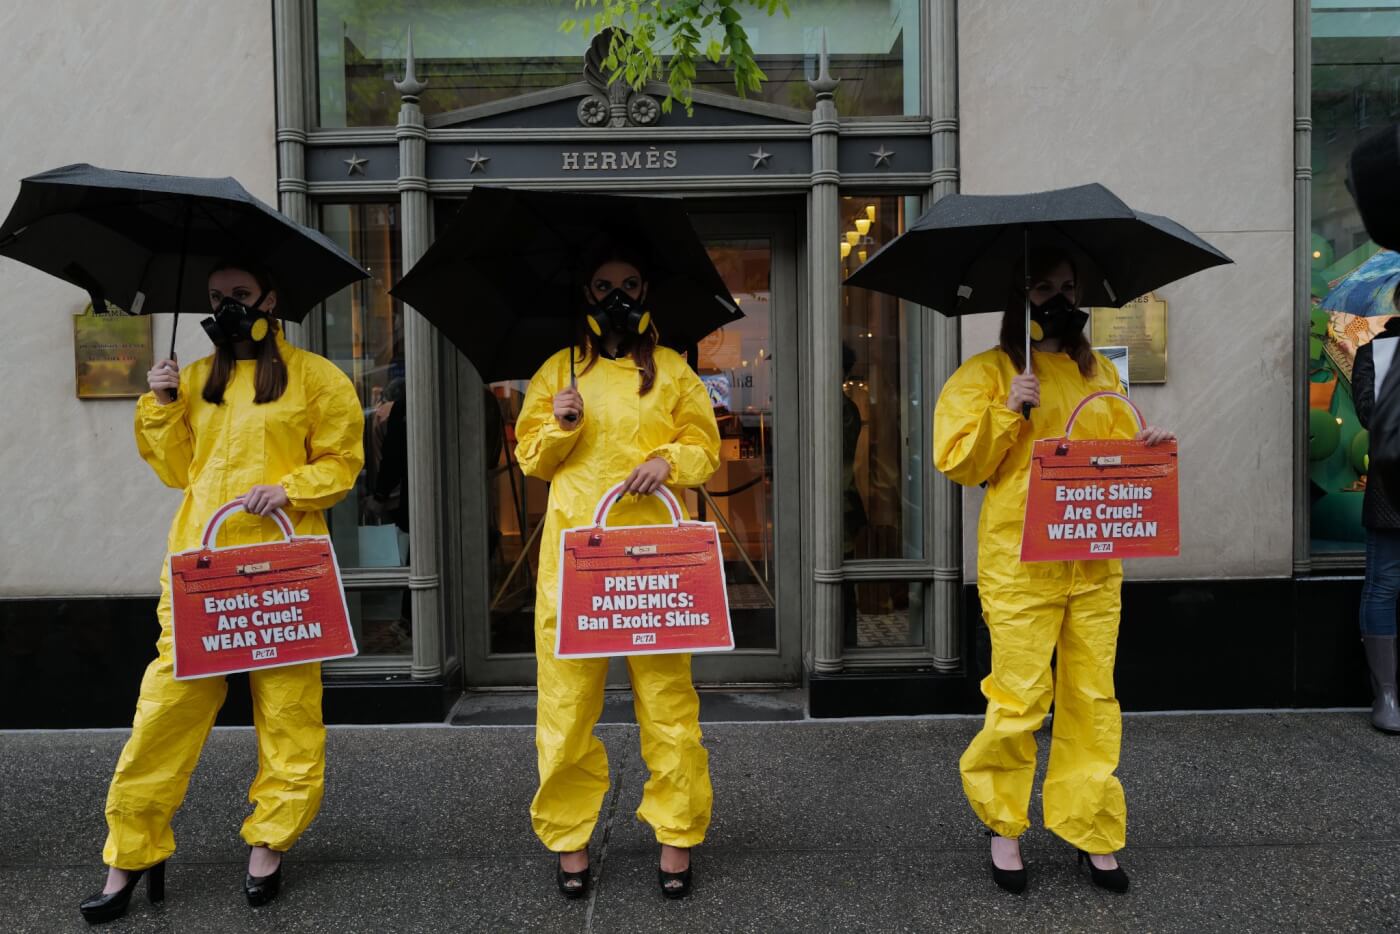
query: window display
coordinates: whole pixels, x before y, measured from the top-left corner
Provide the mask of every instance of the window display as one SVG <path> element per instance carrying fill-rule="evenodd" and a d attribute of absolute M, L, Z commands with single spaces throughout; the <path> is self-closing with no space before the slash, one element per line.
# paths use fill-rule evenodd
<path fill-rule="evenodd" d="M 1400 0 L 1314 0 L 1312 22 L 1312 93 L 1313 137 L 1311 321 L 1307 375 L 1309 394 L 1309 460 L 1312 551 L 1316 554 L 1354 554 L 1359 562 L 1366 538 L 1360 515 L 1367 470 L 1367 434 L 1356 418 L 1351 389 L 1351 370 L 1356 351 L 1384 327 L 1387 318 L 1395 314 L 1394 293 L 1400 278 L 1400 259 L 1370 242 L 1345 184 L 1347 158 L 1357 143 L 1380 127 L 1400 120 Z"/>

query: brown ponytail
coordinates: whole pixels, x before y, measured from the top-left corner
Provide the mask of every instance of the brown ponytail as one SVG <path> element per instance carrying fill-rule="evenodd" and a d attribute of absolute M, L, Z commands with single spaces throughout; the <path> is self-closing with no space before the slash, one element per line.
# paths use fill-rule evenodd
<path fill-rule="evenodd" d="M 655 351 L 659 341 L 659 334 L 654 324 L 632 341 L 629 354 L 639 370 L 639 395 L 643 396 L 649 393 L 654 386 L 656 376 Z M 586 373 L 594 367 L 602 352 L 601 339 L 596 337 L 586 327 L 582 327 L 574 348 L 575 352 L 582 346 L 585 364 L 579 375 Z"/>
<path fill-rule="evenodd" d="M 280 330 L 280 326 L 273 321 L 267 337 L 256 345 L 255 393 L 254 404 L 264 404 L 278 400 L 285 392 L 288 380 L 286 367 L 278 348 L 275 336 Z M 216 351 L 209 375 L 203 389 L 202 396 L 207 402 L 217 405 L 223 403 L 223 397 L 236 360 L 232 348 L 227 346 L 219 346 Z"/>

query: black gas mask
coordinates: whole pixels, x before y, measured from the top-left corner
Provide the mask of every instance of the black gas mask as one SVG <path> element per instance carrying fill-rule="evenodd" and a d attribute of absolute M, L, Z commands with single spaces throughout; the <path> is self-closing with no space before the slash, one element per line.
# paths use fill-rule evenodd
<path fill-rule="evenodd" d="M 651 317 L 640 299 L 635 299 L 621 288 L 615 288 L 604 297 L 588 306 L 586 319 L 590 329 L 596 337 L 601 337 L 611 330 L 630 340 L 646 332 L 651 322 Z"/>
<path fill-rule="evenodd" d="M 1048 339 L 1056 339 L 1061 340 L 1072 337 L 1081 332 L 1089 317 L 1087 313 L 1076 307 L 1061 293 L 1057 293 L 1039 306 L 1032 305 L 1030 312 L 1030 336 L 1033 341 Z"/>
<path fill-rule="evenodd" d="M 216 346 L 223 347 L 239 342 L 262 342 L 271 331 L 271 318 L 266 312 L 244 305 L 231 297 L 226 297 L 212 316 L 201 321 L 202 327 Z M 254 305 L 261 304 L 261 295 Z"/>

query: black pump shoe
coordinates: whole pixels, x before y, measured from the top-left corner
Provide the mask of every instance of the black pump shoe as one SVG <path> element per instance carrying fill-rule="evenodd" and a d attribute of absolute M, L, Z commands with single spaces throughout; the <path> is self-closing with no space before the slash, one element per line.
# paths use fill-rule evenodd
<path fill-rule="evenodd" d="M 582 897 L 587 893 L 590 879 L 590 867 L 586 866 L 583 870 L 576 872 L 567 872 L 562 867 L 562 854 L 560 854 L 557 869 L 557 885 L 560 892 L 567 899 L 577 899 Z"/>
<path fill-rule="evenodd" d="M 1078 860 L 1081 865 L 1087 862 L 1090 869 L 1092 883 L 1096 886 L 1120 894 L 1125 893 L 1129 890 L 1130 880 L 1128 876 L 1120 866 L 1110 870 L 1101 869 L 1095 866 L 1086 851 L 1078 850 Z"/>
<path fill-rule="evenodd" d="M 1003 890 L 1013 894 L 1023 894 L 1027 887 L 1027 873 L 1024 868 L 1015 870 L 1002 869 L 993 863 L 991 869 L 994 883 Z"/>
<path fill-rule="evenodd" d="M 1027 887 L 1028 875 L 1025 868 L 1017 869 L 1001 869 L 988 857 L 994 883 L 1003 890 L 1013 894 L 1023 894 Z M 992 837 L 999 836 L 994 833 L 987 834 Z"/>
<path fill-rule="evenodd" d="M 244 894 L 250 907 L 259 907 L 267 904 L 274 900 L 280 893 L 283 863 L 279 858 L 278 868 L 270 874 L 265 876 L 255 876 L 250 873 L 245 874 L 244 885 Z"/>
<path fill-rule="evenodd" d="M 685 870 L 673 873 L 658 869 L 658 881 L 662 894 L 669 899 L 682 899 L 688 897 L 691 891 L 692 883 L 692 868 L 688 866 Z"/>
<path fill-rule="evenodd" d="M 686 869 L 676 872 L 668 872 L 658 866 L 658 882 L 662 895 L 668 899 L 676 900 L 688 897 L 691 891 L 692 885 L 693 853 L 689 848 L 674 848 L 685 850 L 689 857 Z"/>
<path fill-rule="evenodd" d="M 132 894 L 143 875 L 147 877 L 147 896 L 152 905 L 164 900 L 164 889 L 165 863 L 163 861 L 145 870 L 138 870 L 130 872 L 127 882 L 121 889 L 112 893 L 97 892 L 81 902 L 79 908 L 85 920 L 90 924 L 98 924 L 118 919 L 126 914 Z"/>

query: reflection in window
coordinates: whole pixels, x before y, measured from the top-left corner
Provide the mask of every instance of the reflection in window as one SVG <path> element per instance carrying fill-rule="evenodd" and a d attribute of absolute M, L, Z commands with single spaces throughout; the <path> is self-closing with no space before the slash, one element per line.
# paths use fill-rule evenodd
<path fill-rule="evenodd" d="M 924 310 L 891 296 L 858 288 L 842 288 L 842 486 L 843 550 L 845 559 L 917 559 L 923 557 L 924 422 L 922 371 Z M 918 210 L 916 198 L 846 196 L 840 201 L 843 278 L 903 230 L 908 212 Z"/>
<path fill-rule="evenodd" d="M 317 26 L 320 126 L 389 126 L 396 122 L 400 99 L 391 82 L 401 77 L 408 30 L 412 27 L 418 76 L 429 84 L 421 102 L 425 114 L 435 114 L 581 81 L 588 36 L 583 32 L 563 33 L 559 24 L 578 15 L 572 0 L 542 0 L 536 3 L 502 4 L 488 0 L 422 0 L 412 3 L 389 0 L 317 0 Z M 745 8 L 745 26 L 760 66 L 768 77 L 755 99 L 806 110 L 815 102 L 806 81 L 815 76 L 823 29 L 827 30 L 832 74 L 842 79 L 835 95 L 843 116 L 918 114 L 919 0 L 791 0 L 791 16 L 766 16 L 759 9 Z M 693 83 L 697 90 L 736 95 L 730 73 L 702 59 Z M 679 108 L 662 122 L 681 122 L 683 114 Z"/>
<path fill-rule="evenodd" d="M 514 457 L 516 442 L 515 427 L 528 385 L 527 379 L 494 383 L 487 387 L 483 401 L 485 434 L 488 502 L 488 558 L 490 589 L 488 651 L 492 654 L 526 654 L 534 652 L 534 605 L 539 546 L 548 498 L 548 485 L 537 478 L 523 476 Z"/>
<path fill-rule="evenodd" d="M 352 628 L 360 656 L 407 655 L 412 653 L 412 643 L 410 619 L 410 592 L 406 589 L 387 590 L 348 590 L 345 595 Z"/>
<path fill-rule="evenodd" d="M 776 611 L 770 598 L 775 584 L 775 531 L 773 475 L 774 397 L 777 376 L 773 352 L 773 317 L 771 305 L 772 247 L 768 238 L 708 240 L 706 246 L 710 257 L 745 316 L 706 337 L 699 345 L 696 370 L 709 391 L 721 436 L 720 467 L 705 487 L 711 500 L 703 503 L 695 492 L 687 492 L 686 505 L 692 516 L 718 523 L 736 647 L 742 649 L 776 648 Z"/>
<path fill-rule="evenodd" d="M 1400 272 L 1400 262 L 1370 241 L 1345 185 L 1347 157 L 1359 141 L 1400 118 L 1400 3 L 1396 0 L 1314 1 L 1312 21 L 1312 99 L 1313 135 L 1311 325 L 1308 372 L 1310 408 L 1309 457 L 1312 549 L 1314 553 L 1363 551 L 1366 534 L 1360 520 L 1365 485 L 1367 436 L 1356 418 L 1351 391 L 1351 368 L 1356 349 L 1378 332 L 1395 309 L 1392 300 Z"/>
<path fill-rule="evenodd" d="M 360 398 L 364 416 L 365 468 L 352 494 L 329 511 L 332 539 L 342 568 L 402 567 L 408 563 L 407 441 L 402 306 L 386 292 L 401 274 L 398 206 L 385 204 L 322 205 L 322 230 L 369 271 L 372 277 L 348 287 L 323 303 L 322 353 L 350 377 Z M 409 627 L 407 591 L 389 596 L 375 591 L 354 598 L 364 603 L 368 630 L 396 621 L 406 640 Z M 370 645 L 388 645 L 388 641 L 368 639 Z M 361 644 L 362 653 L 376 651 Z M 407 651 L 405 645 L 397 645 L 394 651 Z"/>
<path fill-rule="evenodd" d="M 910 647 L 923 645 L 926 585 L 921 582 L 895 581 L 849 583 L 843 585 L 843 645 L 848 648 Z"/>

